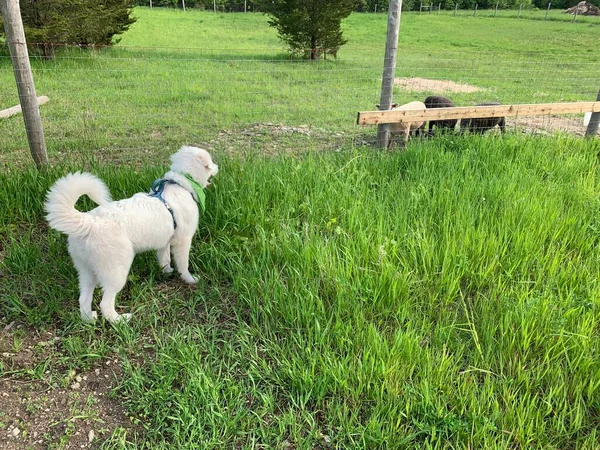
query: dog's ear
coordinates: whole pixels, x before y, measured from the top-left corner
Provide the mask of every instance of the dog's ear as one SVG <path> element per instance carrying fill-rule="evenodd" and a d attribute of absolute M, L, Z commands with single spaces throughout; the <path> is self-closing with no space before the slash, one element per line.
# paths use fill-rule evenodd
<path fill-rule="evenodd" d="M 201 152 L 198 156 L 198 158 L 200 162 L 206 169 L 210 169 L 212 162 L 210 155 L 206 152 Z"/>

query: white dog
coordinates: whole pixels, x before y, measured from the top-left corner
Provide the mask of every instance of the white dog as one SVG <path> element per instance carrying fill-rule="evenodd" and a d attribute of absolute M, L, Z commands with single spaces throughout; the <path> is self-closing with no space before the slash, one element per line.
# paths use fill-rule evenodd
<path fill-rule="evenodd" d="M 173 271 L 170 262 L 171 251 L 182 279 L 188 283 L 197 283 L 188 268 L 191 243 L 198 225 L 199 214 L 198 203 L 204 206 L 204 188 L 210 184 L 210 178 L 219 172 L 208 151 L 194 147 L 183 147 L 171 157 L 171 167 L 164 177 L 154 183 L 150 194 L 139 193 L 130 198 L 113 202 L 107 187 L 100 179 L 88 173 L 72 173 L 58 180 L 48 193 L 45 207 L 48 221 L 51 227 L 68 235 L 68 248 L 79 275 L 80 293 L 79 301 L 81 317 L 85 321 L 92 322 L 98 317 L 92 308 L 93 292 L 98 283 L 103 288 L 103 295 L 100 305 L 102 315 L 109 321 L 129 320 L 131 314 L 119 315 L 115 310 L 115 298 L 125 285 L 135 254 L 149 250 L 157 250 L 158 261 L 166 274 Z M 88 212 L 81 212 L 75 209 L 75 204 L 82 195 L 87 195 L 100 206 Z"/>

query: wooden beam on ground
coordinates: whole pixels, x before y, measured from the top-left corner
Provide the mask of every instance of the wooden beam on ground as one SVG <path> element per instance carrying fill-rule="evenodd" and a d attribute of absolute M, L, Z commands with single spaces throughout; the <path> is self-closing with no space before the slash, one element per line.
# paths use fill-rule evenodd
<path fill-rule="evenodd" d="M 0 118 L 7 118 L 20 113 L 22 112 L 22 108 L 21 105 L 18 105 L 7 109 L 1 110 L 0 111 Z M 38 106 L 41 105 L 46 104 L 49 100 L 50 99 L 46 96 L 41 96 L 37 97 Z"/>
<path fill-rule="evenodd" d="M 497 117 L 512 117 L 546 115 L 557 114 L 573 114 L 589 112 L 600 112 L 600 101 L 594 102 L 551 103 L 541 104 L 523 104 L 501 105 L 423 109 L 407 110 L 367 111 L 358 113 L 357 124 L 366 125 L 436 120 Z"/>

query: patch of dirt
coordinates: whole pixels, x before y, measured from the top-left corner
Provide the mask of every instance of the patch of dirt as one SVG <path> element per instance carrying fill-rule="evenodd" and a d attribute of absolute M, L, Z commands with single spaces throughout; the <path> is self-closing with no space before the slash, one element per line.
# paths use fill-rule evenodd
<path fill-rule="evenodd" d="M 457 83 L 449 80 L 440 80 L 420 78 L 395 78 L 395 85 L 403 88 L 409 91 L 418 92 L 427 92 L 429 91 L 443 93 L 443 92 L 466 93 L 472 93 L 482 91 L 483 89 L 473 85 Z"/>
<path fill-rule="evenodd" d="M 118 360 L 113 357 L 84 372 L 77 372 L 61 366 L 59 359 L 62 351 L 61 338 L 50 331 L 40 333 L 16 327 L 11 323 L 0 332 L 0 365 L 4 368 L 0 372 L 0 450 L 61 448 L 66 449 L 94 448 L 116 430 L 131 437 L 141 430 L 130 419 L 118 400 L 109 396 L 122 372 Z"/>
<path fill-rule="evenodd" d="M 281 124 L 268 122 L 254 124 L 242 129 L 230 129 L 222 130 L 215 139 L 204 148 L 210 149 L 211 147 L 223 149 L 228 153 L 238 156 L 244 152 L 261 154 L 267 156 L 281 154 L 293 154 L 305 152 L 312 144 L 318 142 L 320 150 L 336 150 L 343 146 L 347 138 L 346 134 L 339 132 L 331 132 L 306 125 L 294 126 L 289 126 Z"/>

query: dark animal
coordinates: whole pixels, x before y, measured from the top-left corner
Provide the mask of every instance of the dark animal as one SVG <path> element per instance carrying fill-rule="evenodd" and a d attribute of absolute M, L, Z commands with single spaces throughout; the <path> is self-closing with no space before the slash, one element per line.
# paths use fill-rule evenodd
<path fill-rule="evenodd" d="M 441 132 L 449 131 L 454 129 L 459 119 L 447 119 L 445 120 L 434 120 L 429 122 L 428 134 L 432 135 L 434 126 Z M 425 99 L 424 103 L 428 109 L 431 108 L 439 108 L 454 107 L 453 102 L 448 98 L 441 96 L 430 96 Z"/>
<path fill-rule="evenodd" d="M 473 133 L 477 133 L 482 134 L 498 125 L 502 133 L 505 133 L 506 124 L 505 117 L 499 117 L 487 118 L 478 118 L 462 119 L 460 123 L 461 132 L 468 130 Z M 496 106 L 501 104 L 497 102 L 489 102 L 485 103 L 481 103 L 475 106 Z"/>

